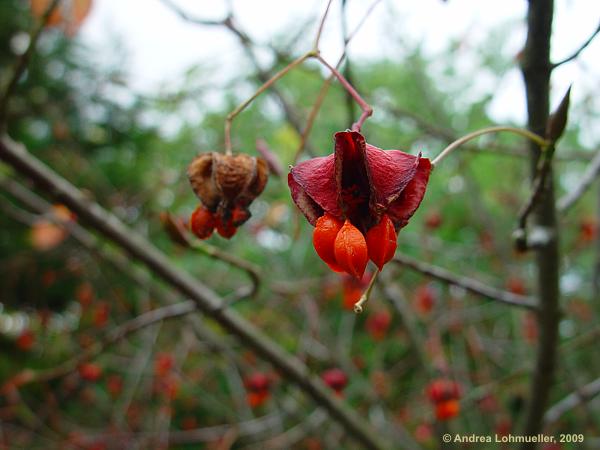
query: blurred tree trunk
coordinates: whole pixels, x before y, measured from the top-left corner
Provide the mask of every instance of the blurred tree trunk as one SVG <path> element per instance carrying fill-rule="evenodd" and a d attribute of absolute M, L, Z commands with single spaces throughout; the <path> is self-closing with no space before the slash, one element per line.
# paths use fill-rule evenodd
<path fill-rule="evenodd" d="M 548 174 L 541 198 L 534 212 L 535 226 L 544 228 L 551 236 L 547 243 L 536 249 L 537 280 L 540 309 L 538 316 L 539 336 L 537 356 L 535 371 L 531 381 L 530 395 L 524 431 L 525 435 L 534 435 L 540 432 L 544 411 L 547 406 L 555 372 L 558 335 L 559 311 L 559 238 L 556 215 L 553 175 L 552 168 Z M 549 86 L 552 68 L 550 60 L 550 43 L 552 30 L 553 8 L 553 0 L 529 0 L 527 23 L 528 30 L 522 62 L 522 70 L 526 90 L 529 130 L 540 135 L 544 135 L 549 113 Z M 541 150 L 536 144 L 530 143 L 532 180 L 537 175 L 537 165 L 541 155 Z M 524 443 L 522 449 L 536 449 L 536 443 Z"/>

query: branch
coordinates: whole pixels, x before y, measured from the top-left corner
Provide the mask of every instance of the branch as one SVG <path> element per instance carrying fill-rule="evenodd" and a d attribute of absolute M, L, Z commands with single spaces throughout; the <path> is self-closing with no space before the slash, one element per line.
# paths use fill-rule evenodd
<path fill-rule="evenodd" d="M 554 69 L 577 58 L 582 51 L 591 44 L 594 39 L 600 32 L 600 22 L 598 26 L 589 38 L 570 56 L 558 62 L 551 65 L 551 68 Z"/>
<path fill-rule="evenodd" d="M 544 412 L 548 403 L 554 381 L 559 336 L 558 329 L 560 318 L 560 256 L 558 224 L 555 206 L 555 193 L 552 167 L 548 167 L 547 182 L 542 184 L 543 194 L 534 211 L 536 225 L 545 229 L 553 238 L 536 249 L 536 269 L 539 310 L 537 317 L 537 323 L 539 331 L 535 368 L 530 381 L 527 409 L 522 434 L 529 436 L 537 435 L 541 431 Z M 548 125 L 551 64 L 549 59 L 553 14 L 553 0 L 537 0 L 528 2 L 527 25 L 527 35 L 521 68 L 525 86 L 528 115 L 527 127 L 530 131 L 537 134 L 544 134 Z M 529 143 L 531 158 L 530 166 L 533 180 L 537 174 L 536 169 L 542 152 L 537 144 Z M 532 450 L 536 448 L 536 442 L 525 442 L 519 447 L 523 450 Z"/>
<path fill-rule="evenodd" d="M 8 103 L 10 98 L 13 94 L 20 79 L 27 67 L 34 51 L 38 40 L 51 15 L 61 0 L 53 0 L 42 17 L 37 27 L 30 33 L 29 44 L 26 50 L 18 59 L 5 89 L 0 98 L 0 132 L 4 131 L 6 126 Z"/>
<path fill-rule="evenodd" d="M 515 306 L 534 311 L 538 309 L 537 305 L 533 299 L 529 297 L 518 295 L 489 286 L 477 280 L 457 275 L 437 266 L 431 265 L 402 254 L 397 253 L 392 261 L 400 265 L 405 266 L 429 276 L 449 284 L 458 286 L 470 292 L 511 306 Z"/>
<path fill-rule="evenodd" d="M 367 448 L 378 449 L 386 447 L 368 425 L 350 409 L 333 396 L 331 392 L 317 376 L 311 376 L 306 366 L 294 356 L 290 355 L 253 325 L 235 312 L 224 308 L 223 301 L 211 290 L 195 278 L 180 270 L 161 252 L 142 236 L 126 227 L 119 219 L 90 200 L 71 184 L 29 153 L 24 146 L 16 143 L 5 136 L 0 141 L 0 158 L 20 173 L 32 180 L 57 200 L 63 203 L 97 231 L 130 254 L 132 258 L 144 264 L 151 272 L 181 294 L 188 297 L 208 316 L 217 322 L 226 330 L 237 337 L 243 344 L 250 347 L 267 360 L 317 403 L 325 408 L 334 420 L 338 421 L 350 434 Z"/>
<path fill-rule="evenodd" d="M 600 151 L 599 149 L 580 179 L 578 186 L 569 193 L 564 195 L 557 203 L 557 208 L 560 213 L 566 213 L 579 199 L 584 194 L 594 181 L 600 174 Z"/>
<path fill-rule="evenodd" d="M 579 405 L 592 399 L 600 393 L 600 377 L 574 392 L 568 395 L 547 410 L 544 416 L 544 426 L 551 426 L 561 418 L 565 413 Z"/>

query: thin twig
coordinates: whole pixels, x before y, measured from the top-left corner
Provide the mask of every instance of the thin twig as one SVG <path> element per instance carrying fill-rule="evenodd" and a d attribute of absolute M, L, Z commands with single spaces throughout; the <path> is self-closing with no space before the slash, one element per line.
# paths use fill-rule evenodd
<path fill-rule="evenodd" d="M 501 290 L 487 285 L 477 280 L 457 275 L 450 272 L 445 269 L 423 262 L 397 252 L 392 262 L 405 266 L 446 283 L 458 286 L 470 292 L 508 305 L 520 307 L 534 311 L 538 309 L 534 299 L 524 296 Z"/>
<path fill-rule="evenodd" d="M 332 3 L 332 0 L 329 0 L 326 7 L 324 14 L 323 14 L 321 19 L 319 25 L 314 41 L 313 47 L 313 52 L 318 52 L 319 50 L 319 46 L 320 40 L 324 26 L 330 7 Z"/>
<path fill-rule="evenodd" d="M 386 448 L 381 437 L 373 432 L 368 424 L 351 409 L 334 397 L 330 391 L 318 377 L 310 375 L 307 367 L 295 357 L 287 353 L 252 324 L 230 309 L 224 309 L 222 299 L 196 278 L 177 268 L 170 259 L 157 249 L 145 238 L 129 229 L 116 217 L 93 202 L 71 184 L 28 152 L 26 148 L 4 136 L 0 141 L 0 158 L 10 165 L 16 171 L 32 180 L 57 200 L 63 203 L 97 231 L 129 253 L 131 257 L 144 264 L 156 277 L 160 278 L 172 288 L 195 302 L 198 308 L 232 334 L 238 337 L 243 344 L 252 348 L 279 370 L 281 374 L 291 380 L 317 403 L 324 407 L 334 419 L 340 423 L 346 431 L 368 448 L 377 449 Z"/>
<path fill-rule="evenodd" d="M 554 69 L 577 58 L 582 51 L 586 49 L 600 32 L 600 22 L 597 27 L 590 37 L 570 56 L 558 62 L 551 65 L 552 69 Z"/>
<path fill-rule="evenodd" d="M 574 392 L 568 395 L 547 410 L 544 416 L 544 425 L 547 427 L 552 425 L 556 422 L 568 411 L 583 403 L 590 401 L 596 396 L 600 394 L 600 377 Z"/>
<path fill-rule="evenodd" d="M 370 297 L 371 292 L 375 284 L 380 273 L 380 272 L 377 268 L 374 274 L 373 274 L 369 283 L 365 291 L 361 296 L 359 300 L 354 304 L 353 310 L 355 314 L 360 314 L 364 311 L 364 306 L 368 301 Z"/>
<path fill-rule="evenodd" d="M 4 132 L 6 125 L 8 105 L 10 98 L 13 94 L 20 79 L 27 67 L 34 51 L 40 36 L 48 21 L 51 15 L 61 0 L 53 0 L 43 15 L 37 27 L 30 33 L 29 44 L 25 51 L 18 59 L 12 73 L 7 85 L 0 98 L 0 133 Z"/>
<path fill-rule="evenodd" d="M 574 206 L 574 205 L 585 193 L 595 180 L 600 174 L 600 151 L 599 149 L 585 171 L 579 179 L 579 184 L 571 191 L 558 200 L 557 205 L 557 210 L 561 213 L 565 213 Z"/>
<path fill-rule="evenodd" d="M 451 143 L 432 161 L 432 166 L 437 164 L 450 153 L 462 145 L 470 141 L 483 135 L 501 132 L 510 132 L 526 138 L 534 142 L 544 149 L 550 143 L 540 136 L 527 130 L 508 126 L 494 126 L 475 131 L 464 136 Z"/>

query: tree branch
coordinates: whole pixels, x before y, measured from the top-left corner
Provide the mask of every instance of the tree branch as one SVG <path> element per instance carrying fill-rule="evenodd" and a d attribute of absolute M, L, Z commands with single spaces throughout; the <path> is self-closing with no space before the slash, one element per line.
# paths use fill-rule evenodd
<path fill-rule="evenodd" d="M 574 392 L 568 395 L 547 410 L 544 416 L 544 425 L 547 427 L 552 425 L 560 419 L 565 413 L 579 405 L 592 399 L 596 396 L 600 394 L 600 377 Z"/>
<path fill-rule="evenodd" d="M 457 275 L 450 272 L 442 268 L 423 262 L 397 252 L 396 255 L 392 261 L 398 264 L 409 268 L 449 284 L 458 286 L 470 292 L 507 305 L 521 307 L 535 312 L 538 308 L 534 300 L 529 297 L 518 295 L 489 286 L 477 280 Z"/>
<path fill-rule="evenodd" d="M 553 384 L 557 356 L 558 334 L 558 326 L 560 318 L 560 291 L 559 287 L 560 263 L 559 236 L 555 205 L 555 194 L 552 167 L 549 167 L 545 181 L 542 187 L 542 195 L 533 212 L 536 225 L 547 230 L 551 237 L 544 245 L 536 247 L 537 286 L 539 301 L 539 308 L 537 319 L 539 334 L 535 368 L 530 383 L 527 410 L 523 434 L 530 436 L 537 435 L 541 430 L 543 417 Z M 549 114 L 549 96 L 551 65 L 549 58 L 553 15 L 553 0 L 530 0 L 528 4 L 527 25 L 527 35 L 521 67 L 525 85 L 528 115 L 528 129 L 534 133 L 545 135 Z M 530 166 L 532 181 L 535 181 L 539 161 L 542 153 L 538 145 L 530 143 L 529 148 L 531 156 Z M 530 442 L 521 444 L 521 450 L 536 449 L 536 443 Z"/>
<path fill-rule="evenodd" d="M 285 376 L 292 381 L 317 403 L 325 408 L 334 420 L 338 421 L 350 434 L 367 448 L 378 449 L 387 447 L 362 419 L 333 396 L 331 392 L 317 376 L 311 376 L 306 366 L 296 358 L 286 353 L 283 349 L 235 312 L 224 308 L 222 300 L 211 290 L 192 276 L 177 269 L 169 259 L 138 233 L 128 229 L 119 219 L 85 197 L 80 191 L 33 156 L 22 146 L 3 136 L 0 142 L 0 157 L 18 172 L 32 180 L 57 200 L 63 203 L 97 231 L 126 251 L 136 260 L 144 264 L 156 276 L 183 295 L 188 297 L 206 314 L 239 339 L 241 343 L 250 347 L 276 367 Z"/>
<path fill-rule="evenodd" d="M 586 49 L 600 32 L 600 22 L 598 26 L 589 38 L 570 56 L 556 63 L 552 64 L 552 69 L 554 69 L 577 58 L 582 51 Z"/>
<path fill-rule="evenodd" d="M 565 213 L 574 206 L 574 205 L 587 190 L 600 174 L 600 150 L 598 150 L 596 154 L 579 180 L 579 184 L 570 192 L 566 194 L 561 198 L 559 200 L 557 204 L 557 208 L 560 213 Z"/>

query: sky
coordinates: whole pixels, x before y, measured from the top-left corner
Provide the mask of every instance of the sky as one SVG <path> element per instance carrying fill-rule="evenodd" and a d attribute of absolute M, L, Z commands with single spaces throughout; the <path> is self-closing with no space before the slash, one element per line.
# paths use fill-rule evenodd
<path fill-rule="evenodd" d="M 180 76 L 188 68 L 198 63 L 206 63 L 212 68 L 216 81 L 240 70 L 250 70 L 249 66 L 240 65 L 243 53 L 235 37 L 225 29 L 195 25 L 184 22 L 159 0 L 94 0 L 93 8 L 80 33 L 80 37 L 95 53 L 100 61 L 108 63 L 114 58 L 117 37 L 129 56 L 124 61 L 133 89 L 139 92 L 156 92 L 159 86 L 172 87 L 181 80 Z M 455 67 L 467 76 L 477 70 L 471 51 L 479 47 L 488 37 L 492 29 L 505 25 L 508 31 L 501 44 L 502 54 L 514 56 L 521 50 L 525 37 L 524 19 L 527 4 L 525 0 L 484 1 L 478 0 L 422 0 L 418 1 L 381 0 L 349 46 L 350 57 L 364 61 L 384 57 L 398 59 L 397 38 L 421 43 L 426 53 L 433 56 L 440 54 L 452 39 L 461 39 L 464 49 Z M 308 49 L 320 16 L 326 5 L 326 0 L 230 0 L 241 27 L 257 42 L 268 43 L 296 25 L 310 21 L 309 35 L 302 41 L 306 48 L 298 48 L 298 54 Z M 600 21 L 600 0 L 556 0 L 552 55 L 553 60 L 559 60 L 569 55 L 591 35 Z M 574 82 L 573 99 L 577 99 L 597 90 L 600 79 L 600 37 L 580 55 L 576 62 L 562 66 L 552 75 L 553 103 L 557 103 L 570 84 Z M 497 120 L 525 120 L 522 80 L 516 66 L 504 75 L 499 85 L 486 84 L 485 75 L 474 81 L 473 88 L 496 92 L 490 113 Z M 340 1 L 335 0 L 324 29 L 321 49 L 326 60 L 336 61 L 342 50 Z M 226 0 L 171 0 L 191 15 L 207 19 L 222 19 L 226 13 Z M 372 0 L 347 0 L 347 14 L 350 31 L 360 21 L 371 4 Z"/>

